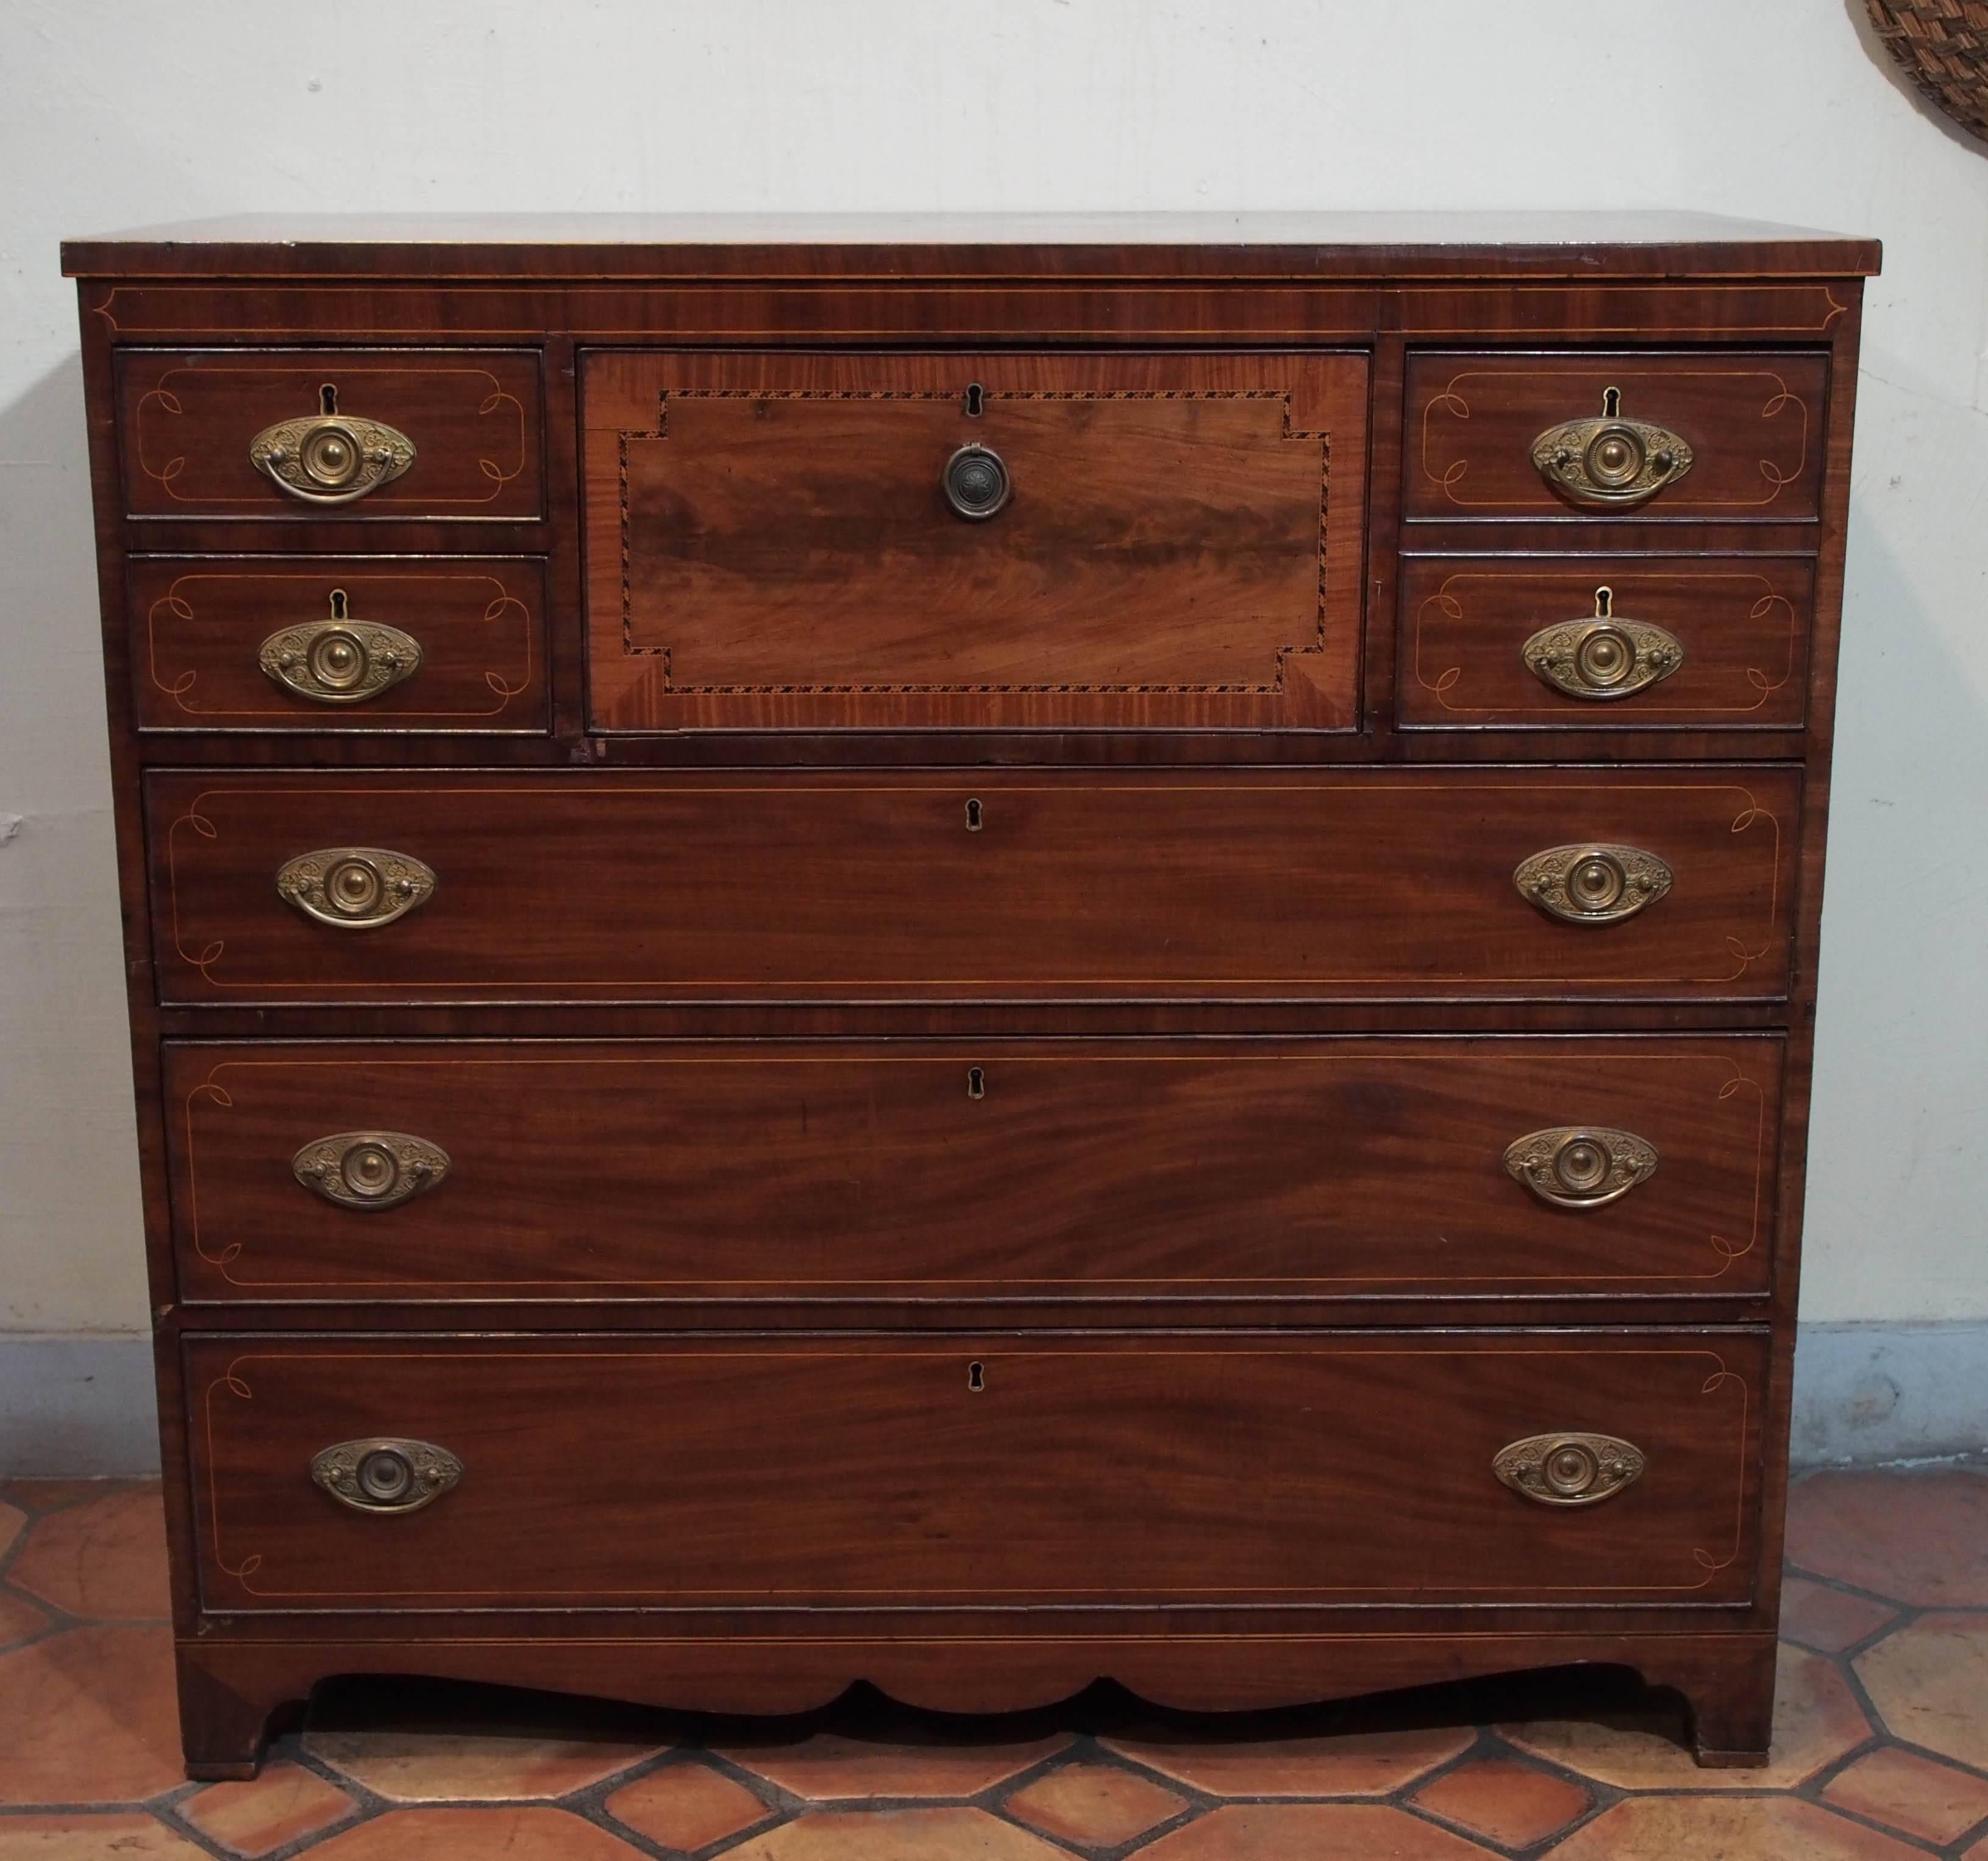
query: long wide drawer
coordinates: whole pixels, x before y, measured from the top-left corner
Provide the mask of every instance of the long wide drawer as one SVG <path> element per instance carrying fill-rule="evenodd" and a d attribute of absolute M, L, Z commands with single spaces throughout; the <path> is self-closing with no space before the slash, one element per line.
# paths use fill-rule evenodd
<path fill-rule="evenodd" d="M 1770 1281 L 1781 1053 L 1777 1038 L 904 1042 L 888 1045 L 465 1042 L 176 1045 L 167 1049 L 168 1126 L 181 1290 L 189 1300 L 546 1298 L 1328 1297 L 1339 1294 L 1758 1293 Z"/>
<path fill-rule="evenodd" d="M 969 1001 L 1418 998 L 1774 998 L 1786 987 L 1798 774 L 1702 768 L 1668 772 L 1380 770 L 1321 772 L 563 773 L 286 775 L 154 773 L 147 786 L 160 990 L 167 1003 L 625 1000 Z"/>
<path fill-rule="evenodd" d="M 547 1606 L 717 1608 L 1398 1603 L 1737 1603 L 1750 1594 L 1767 1340 L 1759 1333 L 1559 1332 L 1212 1335 L 701 1339 L 202 1338 L 185 1346 L 201 1592 L 211 1610 Z"/>

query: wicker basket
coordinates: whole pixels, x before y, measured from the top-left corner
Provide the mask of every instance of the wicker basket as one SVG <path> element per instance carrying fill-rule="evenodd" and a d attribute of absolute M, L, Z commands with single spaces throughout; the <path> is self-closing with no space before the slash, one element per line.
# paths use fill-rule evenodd
<path fill-rule="evenodd" d="M 1922 93 L 1972 134 L 1988 141 L 1988 0 L 1865 0 L 1873 23 L 1890 52 Z"/>

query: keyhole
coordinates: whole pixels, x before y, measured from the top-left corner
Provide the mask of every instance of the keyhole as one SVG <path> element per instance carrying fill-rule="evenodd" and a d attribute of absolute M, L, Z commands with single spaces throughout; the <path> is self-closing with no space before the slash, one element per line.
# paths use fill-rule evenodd
<path fill-rule="evenodd" d="M 1596 618 L 1606 620 L 1611 617 L 1612 610 L 1612 589 L 1604 585 L 1598 587 L 1594 591 L 1594 615 Z"/>
<path fill-rule="evenodd" d="M 334 383 L 327 383 L 322 385 L 320 390 L 321 414 L 332 416 L 337 412 L 338 390 Z"/>
<path fill-rule="evenodd" d="M 1603 412 L 1604 417 L 1613 419 L 1620 416 L 1621 392 L 1618 387 L 1610 386 L 1604 388 L 1603 397 Z"/>
<path fill-rule="evenodd" d="M 969 799 L 965 804 L 965 825 L 968 832 L 979 832 L 983 824 L 982 802 L 976 798 Z"/>
<path fill-rule="evenodd" d="M 330 616 L 336 620 L 343 621 L 349 617 L 349 598 L 346 591 L 342 589 L 334 589 L 330 591 L 329 600 Z"/>
<path fill-rule="evenodd" d="M 984 1070 L 976 1066 L 969 1069 L 967 1089 L 969 1099 L 976 1101 L 984 1099 L 986 1089 Z"/>
<path fill-rule="evenodd" d="M 983 1393 L 985 1387 L 985 1366 L 982 1362 L 975 1360 L 969 1364 L 968 1386 L 971 1393 Z"/>
<path fill-rule="evenodd" d="M 985 392 L 982 384 L 976 381 L 969 384 L 965 391 L 963 410 L 968 417 L 979 418 L 984 414 Z"/>

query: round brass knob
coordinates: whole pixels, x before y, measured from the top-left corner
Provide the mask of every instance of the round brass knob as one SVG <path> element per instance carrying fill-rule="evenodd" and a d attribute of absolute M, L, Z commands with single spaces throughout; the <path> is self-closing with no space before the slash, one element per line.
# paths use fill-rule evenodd
<path fill-rule="evenodd" d="M 345 488 L 356 478 L 365 459 L 360 439 L 350 426 L 334 420 L 320 419 L 303 437 L 298 451 L 298 465 L 315 487 L 330 491 Z"/>
<path fill-rule="evenodd" d="M 363 1140 L 350 1147 L 340 1160 L 340 1173 L 347 1191 L 353 1197 L 367 1201 L 376 1201 L 394 1193 L 399 1184 L 400 1161 L 382 1143 Z"/>
<path fill-rule="evenodd" d="M 1007 503 L 1013 489 L 1011 475 L 999 454 L 975 441 L 959 448 L 948 460 L 942 475 L 942 486 L 950 507 L 960 518 L 980 522 L 992 517 Z"/>
<path fill-rule="evenodd" d="M 1594 851 L 1579 860 L 1569 872 L 1565 882 L 1567 893 L 1572 903 L 1582 912 L 1601 913 L 1608 911 L 1621 900 L 1628 880 L 1622 864 L 1607 852 Z"/>
<path fill-rule="evenodd" d="M 1618 684 L 1636 669 L 1635 647 L 1625 631 L 1611 626 L 1593 627 L 1584 637 L 1574 655 L 1575 670 L 1583 682 L 1591 687 L 1604 690 Z"/>
<path fill-rule="evenodd" d="M 374 1504 L 392 1505 L 404 1501 L 414 1484 L 414 1471 L 406 1457 L 395 1449 L 379 1449 L 365 1454 L 356 1469 L 356 1479 L 361 1495 Z"/>
<path fill-rule="evenodd" d="M 1600 1458 L 1584 1441 L 1567 1440 L 1557 1443 L 1545 1457 L 1543 1471 L 1546 1482 L 1554 1495 L 1564 1499 L 1577 1498 L 1591 1491 L 1601 1474 Z"/>
<path fill-rule="evenodd" d="M 323 882 L 324 899 L 332 909 L 343 916 L 356 918 L 366 917 L 377 910 L 382 900 L 384 888 L 383 876 L 372 861 L 349 856 L 336 862 L 326 871 Z"/>
<path fill-rule="evenodd" d="M 1565 1190 L 1575 1195 L 1591 1194 L 1607 1181 L 1613 1161 L 1607 1145 L 1591 1134 L 1584 1133 L 1569 1138 L 1554 1157 L 1554 1177 Z"/>
<path fill-rule="evenodd" d="M 1643 470 L 1647 456 L 1641 436 L 1633 428 L 1624 424 L 1602 425 L 1586 448 L 1584 463 L 1588 475 L 1596 486 L 1605 491 L 1618 490 L 1634 482 Z"/>

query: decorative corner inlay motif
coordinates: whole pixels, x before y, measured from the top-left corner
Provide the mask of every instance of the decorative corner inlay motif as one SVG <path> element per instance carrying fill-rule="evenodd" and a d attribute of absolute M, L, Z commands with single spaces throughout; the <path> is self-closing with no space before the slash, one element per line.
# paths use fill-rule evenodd
<path fill-rule="evenodd" d="M 1520 863 L 1513 878 L 1519 892 L 1553 917 L 1570 923 L 1606 924 L 1628 919 L 1667 894 L 1675 881 L 1673 870 L 1660 857 L 1631 846 L 1607 844 L 1574 844 L 1545 849 Z"/>
<path fill-rule="evenodd" d="M 415 461 L 415 447 L 407 436 L 383 422 L 330 411 L 278 422 L 258 433 L 249 445 L 249 461 L 282 489 L 306 502 L 336 505 L 353 502 L 403 475 Z"/>
<path fill-rule="evenodd" d="M 342 930 L 365 930 L 384 926 L 428 903 L 435 892 L 438 879 L 432 869 L 414 857 L 386 849 L 350 847 L 320 849 L 296 856 L 283 864 L 276 876 L 276 890 L 285 901 L 315 920 Z"/>
<path fill-rule="evenodd" d="M 422 647 L 410 633 L 382 623 L 358 621 L 350 616 L 348 600 L 342 590 L 333 591 L 328 618 L 282 628 L 267 637 L 259 649 L 259 664 L 268 677 L 295 695 L 321 704 L 339 705 L 363 703 L 413 677 L 423 664 Z"/>
<path fill-rule="evenodd" d="M 1645 1471 L 1645 1457 L 1641 1450 L 1621 1438 L 1598 1434 L 1567 1433 L 1536 1435 L 1509 1444 L 1494 1456 L 1492 1471 L 1500 1482 L 1527 1498 L 1547 1505 L 1570 1507 L 1589 1505 L 1613 1498 L 1633 1484 Z"/>
<path fill-rule="evenodd" d="M 433 1444 L 400 1437 L 377 1437 L 344 1441 L 323 1449 L 313 1457 L 309 1467 L 312 1480 L 330 1495 L 352 1509 L 374 1515 L 399 1515 L 418 1511 L 455 1486 L 463 1475 L 463 1464 L 456 1455 Z"/>
<path fill-rule="evenodd" d="M 1542 1200 L 1556 1206 L 1581 1209 L 1599 1207 L 1613 1202 L 1655 1173 L 1659 1154 L 1654 1146 L 1634 1133 L 1609 1126 L 1553 1127 L 1528 1133 L 1509 1145 L 1503 1159 L 1506 1172 Z"/>
<path fill-rule="evenodd" d="M 359 1131 L 333 1134 L 309 1141 L 296 1152 L 291 1166 L 299 1183 L 340 1207 L 368 1211 L 390 1209 L 440 1185 L 451 1170 L 451 1158 L 440 1147 L 416 1136 L 389 1131 Z"/>
<path fill-rule="evenodd" d="M 1614 616 L 1612 590 L 1605 586 L 1596 589 L 1594 616 L 1555 623 L 1537 631 L 1521 647 L 1521 661 L 1541 681 L 1571 697 L 1604 701 L 1627 697 L 1661 682 L 1676 672 L 1684 662 L 1684 650 L 1677 637 L 1660 626 Z"/>

